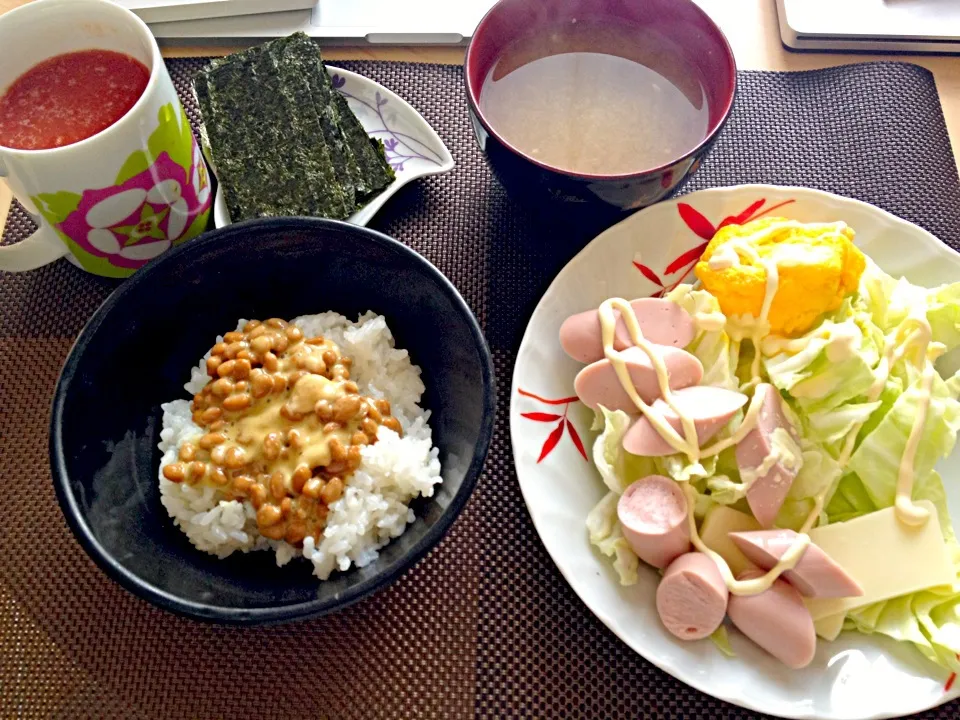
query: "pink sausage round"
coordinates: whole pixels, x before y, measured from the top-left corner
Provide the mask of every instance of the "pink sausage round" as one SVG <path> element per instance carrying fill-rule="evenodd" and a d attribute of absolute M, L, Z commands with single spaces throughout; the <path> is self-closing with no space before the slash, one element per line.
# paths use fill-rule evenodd
<path fill-rule="evenodd" d="M 624 537 L 641 560 L 657 568 L 664 568 L 680 555 L 687 552 L 691 546 L 687 514 L 688 510 L 686 499 L 678 484 L 669 478 L 657 475 L 652 475 L 633 482 L 623 493 L 618 503 L 618 515 Z"/>
<path fill-rule="evenodd" d="M 692 386 L 674 391 L 674 402 L 682 412 L 693 420 L 699 442 L 701 446 L 724 427 L 747 401 L 747 397 L 741 393 L 711 386 Z M 645 416 L 640 416 L 623 437 L 622 446 L 627 452 L 637 455 L 652 457 L 670 455 L 678 452 L 660 434 Z M 662 414 L 666 422 L 682 436 L 683 430 L 680 417 L 660 398 L 650 406 L 653 410 Z"/>
<path fill-rule="evenodd" d="M 716 565 L 705 553 L 693 552 L 679 556 L 668 566 L 658 587 L 656 598 L 657 609 L 661 620 L 667 630 L 682 640 L 697 640 L 710 636 L 720 625 L 726 615 L 729 592 Z"/>
<path fill-rule="evenodd" d="M 789 667 L 795 669 L 803 668 L 811 662 L 816 650 L 816 635 L 813 621 L 797 590 L 784 580 L 778 578 L 771 587 L 762 593 L 750 596 L 740 595 L 730 595 L 728 613 L 735 626 L 756 644 Z M 755 570 L 749 570 L 741 573 L 738 579 L 750 579 L 762 576 L 762 572 Z"/>
<path fill-rule="evenodd" d="M 610 360 L 604 358 L 585 367 L 577 375 L 574 382 L 575 392 L 583 403 L 594 410 L 601 405 L 611 411 L 620 410 L 630 413 L 637 413 L 637 408 L 624 389 Z M 655 346 L 655 351 L 663 361 L 667 370 L 669 387 L 674 390 L 698 384 L 703 377 L 703 366 L 697 358 L 684 350 L 665 346 Z M 658 376 L 649 355 L 641 348 L 632 347 L 623 351 L 622 356 L 635 389 L 644 402 L 651 403 L 661 396 Z"/>
<path fill-rule="evenodd" d="M 644 298 L 631 301 L 631 306 L 634 311 L 644 337 L 653 343 L 682 348 L 691 342 L 695 334 L 695 325 L 689 314 L 673 301 L 655 298 Z M 598 310 L 591 310 L 568 317 L 561 326 L 559 333 L 561 346 L 572 358 L 584 363 L 591 363 L 604 358 L 600 323 Z M 618 318 L 615 330 L 614 349 L 622 350 L 633 345 L 624 322 L 617 310 L 614 315 Z"/>

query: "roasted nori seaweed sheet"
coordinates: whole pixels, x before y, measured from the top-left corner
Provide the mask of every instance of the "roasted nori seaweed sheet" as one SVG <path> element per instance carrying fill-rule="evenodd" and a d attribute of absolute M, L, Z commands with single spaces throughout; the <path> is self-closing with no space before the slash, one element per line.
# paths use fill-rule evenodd
<path fill-rule="evenodd" d="M 265 154 L 253 151 L 251 143 L 257 138 L 258 119 L 254 118 L 237 128 L 234 121 L 238 114 L 234 104 L 239 103 L 242 114 L 243 98 L 234 97 L 226 100 L 220 96 L 207 74 L 200 74 L 195 81 L 194 87 L 205 122 L 201 134 L 202 140 L 208 151 L 223 189 L 231 218 L 240 219 L 261 214 L 262 209 L 273 207 L 281 197 L 282 190 L 276 182 L 262 189 L 258 182 L 247 182 L 248 178 L 266 178 L 272 162 Z"/>
<path fill-rule="evenodd" d="M 201 143 L 215 167 L 218 180 L 222 186 L 231 217 L 244 217 L 254 212 L 257 204 L 253 189 L 242 183 L 244 158 L 230 149 L 230 142 L 233 137 L 229 127 L 222 122 L 227 116 L 221 112 L 212 97 L 206 75 L 200 74 L 194 82 L 194 91 L 200 108 L 205 120 L 200 129 Z M 215 145 L 218 151 L 212 150 Z"/>
<path fill-rule="evenodd" d="M 284 55 L 283 39 L 263 46 L 265 50 L 259 64 L 264 74 L 270 73 L 276 84 L 269 96 L 285 107 L 285 113 L 289 119 L 286 127 L 287 144 L 298 147 L 296 170 L 302 171 L 305 184 L 312 189 L 316 204 L 310 206 L 311 196 L 307 193 L 303 199 L 307 204 L 299 214 L 344 219 L 352 213 L 355 204 L 353 187 L 348 178 L 341 176 L 337 168 L 343 166 L 342 153 L 338 153 L 328 144 L 324 127 L 312 104 L 309 90 L 299 75 L 299 69 L 293 66 Z M 287 149 L 282 143 L 275 150 L 282 156 Z"/>
<path fill-rule="evenodd" d="M 369 137 L 341 95 L 334 89 L 316 45 L 302 32 L 213 61 L 197 77 L 193 85 L 205 122 L 200 134 L 222 185 L 230 216 L 234 221 L 260 216 L 311 215 L 343 219 L 388 185 L 396 176 L 386 159 L 382 143 Z"/>
<path fill-rule="evenodd" d="M 382 142 L 372 138 L 368 135 L 340 93 L 335 91 L 334 95 L 337 105 L 341 108 L 342 127 L 356 158 L 365 182 L 364 192 L 358 192 L 358 202 L 363 202 L 384 189 L 395 179 L 395 172 L 386 159 Z"/>
<path fill-rule="evenodd" d="M 339 185 L 318 124 L 313 128 L 308 127 L 297 111 L 297 105 L 286 95 L 269 43 L 216 61 L 204 73 L 214 113 L 219 113 L 214 125 L 227 132 L 216 138 L 208 131 L 214 161 L 225 192 L 231 217 L 234 221 L 260 216 L 316 215 L 343 219 L 353 210 Z M 244 186 L 239 197 L 229 199 L 230 191 Z M 220 170 L 223 159 L 229 156 L 235 160 Z"/>
<path fill-rule="evenodd" d="M 358 193 L 363 194 L 363 180 L 356 160 L 341 127 L 340 111 L 333 98 L 335 92 L 326 71 L 321 62 L 317 46 L 302 32 L 273 42 L 283 59 L 284 82 L 297 99 L 302 113 L 315 115 L 322 128 L 323 135 L 340 184 L 347 190 L 347 203 L 352 213 Z"/>

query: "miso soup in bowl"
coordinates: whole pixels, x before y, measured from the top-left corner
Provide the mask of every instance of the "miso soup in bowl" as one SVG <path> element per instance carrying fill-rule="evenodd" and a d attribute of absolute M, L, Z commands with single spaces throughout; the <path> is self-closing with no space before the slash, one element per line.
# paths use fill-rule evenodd
<path fill-rule="evenodd" d="M 641 207 L 661 199 L 695 168 L 716 137 L 732 107 L 736 78 L 734 59 L 723 34 L 695 4 L 687 0 L 637 0 L 628 4 L 611 0 L 501 0 L 479 24 L 467 54 L 466 77 L 471 118 L 477 139 L 504 185 L 523 194 L 579 202 L 596 201 L 623 210 Z"/>

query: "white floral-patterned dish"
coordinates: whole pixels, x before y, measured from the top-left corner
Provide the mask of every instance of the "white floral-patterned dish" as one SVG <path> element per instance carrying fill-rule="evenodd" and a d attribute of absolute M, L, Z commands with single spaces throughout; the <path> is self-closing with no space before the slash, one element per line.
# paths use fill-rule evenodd
<path fill-rule="evenodd" d="M 580 366 L 565 354 L 558 343 L 558 327 L 568 315 L 595 307 L 611 296 L 630 298 L 661 295 L 682 281 L 691 281 L 694 264 L 718 225 L 773 214 L 807 222 L 844 220 L 856 231 L 856 244 L 886 272 L 929 287 L 960 279 L 960 256 L 928 232 L 871 205 L 810 189 L 753 185 L 705 190 L 654 205 L 629 217 L 596 238 L 559 273 L 535 309 L 521 343 L 511 389 L 510 425 L 514 457 L 522 493 L 539 535 L 566 580 L 593 613 L 636 652 L 690 686 L 731 703 L 782 717 L 849 720 L 898 717 L 930 708 L 960 696 L 953 677 L 924 658 L 913 646 L 881 637 L 844 631 L 835 642 L 819 641 L 815 660 L 803 671 L 788 670 L 731 627 L 731 640 L 737 658 L 725 658 L 710 641 L 682 642 L 669 635 L 660 622 L 654 605 L 658 573 L 643 565 L 638 584 L 622 588 L 610 562 L 589 545 L 584 518 L 606 491 L 589 457 L 594 435 L 590 430 L 591 414 L 574 396 L 573 379 Z M 953 524 L 960 522 L 960 453 L 960 449 L 937 466 L 945 481 Z"/>
<path fill-rule="evenodd" d="M 384 142 L 387 159 L 396 174 L 395 180 L 377 196 L 346 220 L 351 223 L 364 227 L 393 194 L 405 185 L 419 178 L 448 172 L 454 168 L 454 159 L 438 135 L 422 116 L 408 103 L 397 95 L 376 82 L 355 73 L 331 66 L 326 66 L 334 86 L 346 99 L 349 106 L 369 135 Z M 221 187 L 218 186 L 214 204 L 214 221 L 216 228 L 232 224 Z"/>

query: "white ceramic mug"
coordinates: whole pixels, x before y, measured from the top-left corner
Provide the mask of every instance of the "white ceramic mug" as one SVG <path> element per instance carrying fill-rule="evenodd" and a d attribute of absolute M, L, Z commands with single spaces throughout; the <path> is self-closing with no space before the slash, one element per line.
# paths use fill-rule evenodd
<path fill-rule="evenodd" d="M 107 0 L 36 0 L 0 17 L 0 46 L 4 58 L 0 66 L 0 96 L 21 74 L 50 57 L 81 50 L 98 49 L 123 53 L 143 63 L 150 73 L 144 94 L 120 120 L 93 136 L 70 145 L 44 150 L 22 150 L 0 146 L 0 177 L 4 177 L 16 197 L 40 225 L 36 233 L 17 244 L 0 247 L 0 270 L 21 271 L 37 268 L 64 256 L 91 273 L 112 277 L 125 277 L 168 248 L 197 236 L 206 228 L 211 202 L 208 172 L 156 43 L 147 26 L 131 12 Z"/>

